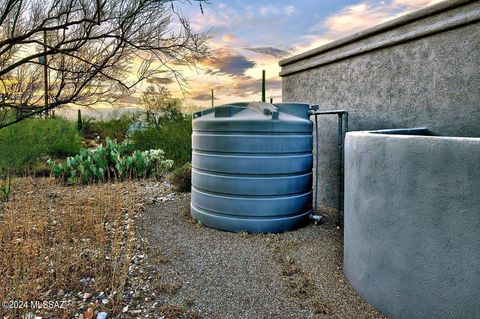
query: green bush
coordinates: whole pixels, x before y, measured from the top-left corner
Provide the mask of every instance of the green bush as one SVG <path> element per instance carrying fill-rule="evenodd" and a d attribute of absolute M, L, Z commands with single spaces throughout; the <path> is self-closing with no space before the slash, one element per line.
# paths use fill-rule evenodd
<path fill-rule="evenodd" d="M 174 170 L 170 176 L 170 181 L 173 185 L 177 191 L 184 192 L 190 192 L 191 190 L 191 163 L 187 163 L 182 166 Z"/>
<path fill-rule="evenodd" d="M 131 146 L 127 140 L 117 144 L 116 140 L 112 140 L 106 137 L 106 146 L 101 145 L 94 149 L 81 149 L 79 154 L 73 157 L 69 157 L 62 163 L 49 162 L 53 167 L 53 172 L 55 176 L 69 184 L 86 184 L 108 180 L 123 180 L 127 178 L 135 178 L 151 176 L 161 177 L 166 171 L 172 167 L 173 161 L 164 159 L 162 150 L 150 150 L 142 152 L 138 150 L 130 152 Z"/>
<path fill-rule="evenodd" d="M 155 149 L 163 149 L 166 157 L 173 160 L 176 166 L 180 166 L 191 161 L 191 133 L 192 129 L 190 116 L 176 120 L 168 121 L 162 121 L 160 127 L 151 126 L 146 129 L 133 132 L 130 137 L 136 149 L 142 150 Z"/>
<path fill-rule="evenodd" d="M 85 137 L 88 137 L 94 139 L 98 135 L 103 142 L 107 136 L 108 138 L 119 140 L 124 140 L 126 137 L 131 124 L 139 119 L 139 114 L 135 113 L 125 113 L 119 116 L 115 116 L 110 119 L 106 121 L 98 121 L 91 119 L 87 121 L 83 120 L 83 132 Z"/>
<path fill-rule="evenodd" d="M 81 137 L 76 129 L 75 124 L 64 119 L 58 118 L 49 118 L 47 119 L 27 119 L 13 125 L 0 129 L 0 169 L 7 170 L 14 173 L 25 173 L 31 169 L 35 164 L 47 157 L 61 158 L 78 153 L 81 147 Z"/>

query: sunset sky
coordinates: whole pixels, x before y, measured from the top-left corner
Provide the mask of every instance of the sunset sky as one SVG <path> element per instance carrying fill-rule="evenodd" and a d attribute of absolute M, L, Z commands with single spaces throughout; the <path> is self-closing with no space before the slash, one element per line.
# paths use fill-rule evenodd
<path fill-rule="evenodd" d="M 188 93 L 182 96 L 175 82 L 167 85 L 176 96 L 185 98 L 185 105 L 203 108 L 210 106 L 210 90 L 215 89 L 216 105 L 236 101 L 259 101 L 261 97 L 261 70 L 266 69 L 267 87 L 267 100 L 271 97 L 277 102 L 281 101 L 281 79 L 278 75 L 280 69 L 278 65 L 279 60 L 325 44 L 331 41 L 435 3 L 440 0 L 400 0 L 378 1 L 330 0 L 305 0 L 299 1 L 277 0 L 260 1 L 244 0 L 217 1 L 211 0 L 209 4 L 203 6 L 203 15 L 198 4 L 180 6 L 184 14 L 188 17 L 195 31 L 203 32 L 208 30 L 212 38 L 209 43 L 214 53 L 215 60 L 205 62 L 199 65 L 197 70 L 183 70 L 183 74 L 187 78 L 189 86 Z M 147 85 L 143 84 L 136 95 Z"/>

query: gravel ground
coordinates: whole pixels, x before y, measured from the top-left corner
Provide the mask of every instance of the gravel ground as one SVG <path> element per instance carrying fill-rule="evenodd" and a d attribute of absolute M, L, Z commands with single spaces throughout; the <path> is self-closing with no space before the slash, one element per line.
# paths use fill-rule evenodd
<path fill-rule="evenodd" d="M 322 225 L 310 225 L 298 230 L 282 234 L 257 235 L 242 233 L 228 233 L 201 226 L 189 217 L 190 195 L 181 193 L 172 200 L 149 206 L 140 218 L 140 233 L 148 244 L 150 279 L 147 284 L 161 307 L 160 312 L 166 318 L 373 318 L 384 318 L 384 316 L 361 299 L 350 286 L 343 274 L 342 250 L 343 232 L 336 228 L 331 217 Z"/>

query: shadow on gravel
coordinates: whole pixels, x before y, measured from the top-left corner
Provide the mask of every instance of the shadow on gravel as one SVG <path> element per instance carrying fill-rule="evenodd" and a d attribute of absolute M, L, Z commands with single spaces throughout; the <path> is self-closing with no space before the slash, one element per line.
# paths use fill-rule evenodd
<path fill-rule="evenodd" d="M 150 302 L 153 313 L 170 318 L 318 318 L 384 318 L 381 314 L 361 299 L 353 290 L 343 275 L 343 230 L 337 229 L 333 223 L 333 218 L 328 218 L 326 223 L 320 226 L 310 225 L 289 233 L 259 235 L 243 233 L 230 233 L 203 227 L 190 217 L 190 194 L 177 194 L 173 200 L 148 207 L 140 221 L 140 234 L 148 247 L 149 262 L 146 270 L 147 282 L 152 295 Z"/>

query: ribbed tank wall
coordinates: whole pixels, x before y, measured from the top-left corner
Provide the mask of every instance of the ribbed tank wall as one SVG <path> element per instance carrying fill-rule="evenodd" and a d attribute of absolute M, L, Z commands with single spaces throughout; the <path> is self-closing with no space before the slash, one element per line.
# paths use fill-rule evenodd
<path fill-rule="evenodd" d="M 312 174 L 312 124 L 308 117 L 309 106 L 305 104 L 282 103 L 273 105 L 261 103 L 238 103 L 214 108 L 194 114 L 192 141 L 192 197 L 191 208 L 192 216 L 207 226 L 228 231 L 269 232 L 282 232 L 296 228 L 306 221 L 311 210 Z"/>

